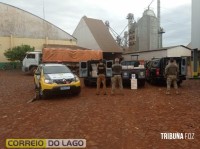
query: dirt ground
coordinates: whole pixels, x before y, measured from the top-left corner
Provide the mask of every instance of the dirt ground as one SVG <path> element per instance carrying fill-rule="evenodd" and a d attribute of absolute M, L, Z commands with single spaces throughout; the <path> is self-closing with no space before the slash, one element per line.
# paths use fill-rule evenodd
<path fill-rule="evenodd" d="M 26 103 L 34 97 L 34 90 L 33 77 L 22 73 L 21 71 L 0 71 L 0 149 L 5 148 L 5 138 L 43 138 L 48 139 L 52 138 L 59 139 L 67 139 L 71 138 L 78 139 L 87 139 L 87 149 L 200 149 L 200 80 L 188 80 L 184 81 L 180 89 L 181 95 L 176 95 L 173 91 L 171 95 L 165 95 L 166 86 L 151 85 L 147 83 L 143 89 L 133 90 L 126 88 L 124 90 L 125 96 L 118 94 L 114 96 L 110 96 L 110 88 L 108 88 L 108 95 L 95 95 L 95 87 L 82 87 L 82 91 L 79 96 L 65 97 L 54 97 L 50 99 L 36 101 L 31 103 Z M 194 139 L 170 140 L 161 139 L 161 133 L 177 133 L 194 133 Z"/>

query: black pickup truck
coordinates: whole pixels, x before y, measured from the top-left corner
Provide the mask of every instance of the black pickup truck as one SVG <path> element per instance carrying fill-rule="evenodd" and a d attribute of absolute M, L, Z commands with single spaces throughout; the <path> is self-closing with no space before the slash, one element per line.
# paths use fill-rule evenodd
<path fill-rule="evenodd" d="M 155 58 L 149 61 L 145 64 L 146 72 L 146 80 L 151 83 L 166 83 L 165 72 L 165 68 L 169 61 L 171 57 L 165 57 L 161 58 Z M 185 57 L 173 57 L 173 58 L 176 62 L 179 68 L 179 73 L 177 83 L 179 85 L 181 84 L 183 80 L 186 80 L 187 70 L 187 58 Z"/>
<path fill-rule="evenodd" d="M 137 80 L 138 85 L 139 87 L 143 87 L 145 84 L 145 70 L 144 65 L 140 65 L 140 62 L 137 60 L 131 60 L 129 61 L 123 61 L 121 62 L 122 68 L 122 74 L 123 84 L 126 85 L 130 85 L 130 82 L 132 81 L 130 81 L 132 77 L 132 75 L 135 75 L 135 77 Z"/>

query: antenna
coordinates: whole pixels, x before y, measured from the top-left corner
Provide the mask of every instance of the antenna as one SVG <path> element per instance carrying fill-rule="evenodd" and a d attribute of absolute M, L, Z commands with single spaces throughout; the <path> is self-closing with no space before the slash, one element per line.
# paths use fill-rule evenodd
<path fill-rule="evenodd" d="M 152 4 L 154 0 L 152 0 L 150 4 L 148 6 L 148 11 L 151 4 Z"/>
<path fill-rule="evenodd" d="M 45 21 L 45 5 L 44 0 L 43 1 L 43 18 Z"/>

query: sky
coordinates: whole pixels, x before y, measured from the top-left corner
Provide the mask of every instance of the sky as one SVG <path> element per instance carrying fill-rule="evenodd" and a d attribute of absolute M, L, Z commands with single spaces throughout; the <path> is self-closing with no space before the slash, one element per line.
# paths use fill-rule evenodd
<path fill-rule="evenodd" d="M 124 36 L 122 32 L 128 24 L 128 20 L 126 18 L 129 13 L 133 13 L 135 21 L 142 17 L 144 10 L 148 8 L 149 4 L 152 10 L 157 14 L 157 0 L 0 0 L 2 2 L 20 8 L 40 17 L 44 19 L 62 29 L 68 33 L 72 35 L 80 20 L 83 16 L 87 16 L 89 18 L 99 19 L 104 22 L 108 20 L 111 28 L 117 33 L 122 36 Z M 191 40 L 191 0 L 160 0 L 161 10 L 161 27 L 164 28 L 165 32 L 163 35 L 163 47 L 178 45 L 183 45 L 187 46 Z"/>

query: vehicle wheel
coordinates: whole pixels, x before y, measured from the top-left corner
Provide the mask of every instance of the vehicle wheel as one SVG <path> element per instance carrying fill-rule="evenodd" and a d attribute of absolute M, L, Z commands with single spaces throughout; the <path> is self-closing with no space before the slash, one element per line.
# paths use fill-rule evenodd
<path fill-rule="evenodd" d="M 77 91 L 76 91 L 75 95 L 78 96 L 81 92 L 81 88 Z"/>
<path fill-rule="evenodd" d="M 155 83 L 153 79 L 151 78 L 149 81 L 150 84 L 154 84 Z"/>
<path fill-rule="evenodd" d="M 85 86 L 89 86 L 89 81 L 85 79 L 84 80 L 84 84 Z"/>
<path fill-rule="evenodd" d="M 143 87 L 145 86 L 145 80 L 142 80 L 138 82 L 138 86 Z"/>
<path fill-rule="evenodd" d="M 31 75 L 35 75 L 34 74 L 36 70 L 38 68 L 34 66 L 34 68 L 33 66 L 30 70 Z"/>
<path fill-rule="evenodd" d="M 36 100 L 40 100 L 41 99 L 40 94 L 39 88 L 38 90 L 36 87 L 35 92 L 35 98 Z"/>
<path fill-rule="evenodd" d="M 37 92 L 38 96 L 38 98 L 41 99 L 45 99 L 46 97 L 45 93 L 42 91 L 41 86 L 37 89 L 38 94 Z"/>

